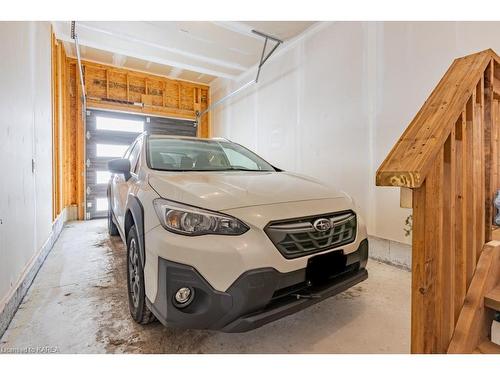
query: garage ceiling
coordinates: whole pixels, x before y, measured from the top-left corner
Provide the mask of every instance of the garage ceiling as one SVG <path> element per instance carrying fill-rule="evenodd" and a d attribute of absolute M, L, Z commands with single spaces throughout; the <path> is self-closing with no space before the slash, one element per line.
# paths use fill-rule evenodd
<path fill-rule="evenodd" d="M 77 22 L 77 30 L 83 59 L 119 66 L 144 72 L 207 84 L 218 77 L 235 78 L 256 64 L 259 60 L 263 44 L 263 39 L 251 33 L 252 28 L 264 32 L 286 41 L 297 37 L 315 22 L 303 21 L 290 22 L 286 21 L 248 21 L 192 22 L 176 21 L 154 22 L 139 21 L 127 22 L 116 21 L 108 22 L 97 21 L 93 22 Z M 77 56 L 70 35 L 70 22 L 53 22 L 54 28 L 57 38 L 63 41 L 68 55 L 73 57 Z"/>

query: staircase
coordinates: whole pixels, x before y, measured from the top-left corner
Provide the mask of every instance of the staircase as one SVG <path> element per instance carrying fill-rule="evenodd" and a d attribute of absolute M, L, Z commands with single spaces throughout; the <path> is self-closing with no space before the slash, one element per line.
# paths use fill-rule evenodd
<path fill-rule="evenodd" d="M 500 285 L 497 285 L 494 290 L 493 290 L 484 297 L 484 305 L 486 309 L 490 309 L 492 311 L 500 311 Z M 480 342 L 480 343 L 474 351 L 477 355 L 478 353 L 485 354 L 500 354 L 500 345 L 496 344 L 492 342 L 487 338 Z"/>
<path fill-rule="evenodd" d="M 411 353 L 499 353 L 499 346 L 490 341 L 491 324 L 500 304 L 500 231 L 491 229 L 494 216 L 493 198 L 500 185 L 500 57 L 490 49 L 456 59 L 445 74 L 377 171 L 376 182 L 378 186 L 399 187 L 409 199 L 401 199 L 401 204 L 413 209 L 412 248 L 412 274 Z"/>
<path fill-rule="evenodd" d="M 494 289 L 487 294 L 484 299 L 484 304 L 486 308 L 489 308 L 493 310 L 500 311 L 500 285 L 497 285 Z"/>
<path fill-rule="evenodd" d="M 499 281 L 500 273 L 500 241 L 492 240 L 484 247 L 466 296 L 465 300 L 456 324 L 447 352 L 451 354 L 468 353 L 500 354 L 500 346 L 492 343 L 489 337 L 492 324 L 496 311 L 500 311 L 500 285 Z"/>
<path fill-rule="evenodd" d="M 487 316 L 491 316 L 491 313 L 500 312 L 500 281 L 494 288 L 487 293 L 484 297 L 484 307 L 486 310 Z M 477 347 L 473 353 L 490 354 L 500 354 L 500 346 L 492 342 L 488 339 L 484 339 Z M 500 230 L 498 230 L 493 232 L 493 238 L 496 240 L 500 239 Z M 489 319 L 486 321 L 489 322 Z"/>

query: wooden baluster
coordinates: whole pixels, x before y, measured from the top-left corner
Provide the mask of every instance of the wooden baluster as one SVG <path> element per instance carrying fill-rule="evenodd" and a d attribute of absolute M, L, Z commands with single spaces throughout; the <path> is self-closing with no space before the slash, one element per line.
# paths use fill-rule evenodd
<path fill-rule="evenodd" d="M 455 325 L 461 310 L 466 295 L 467 279 L 466 267 L 467 245 L 467 237 L 470 236 L 470 229 L 467 222 L 467 196 L 466 192 L 467 176 L 467 156 L 466 125 L 465 112 L 463 112 L 456 124 L 455 137 L 456 167 L 456 194 L 455 217 L 455 291 L 454 321 Z"/>
<path fill-rule="evenodd" d="M 466 114 L 466 130 L 465 135 L 466 151 L 464 155 L 466 161 L 465 192 L 467 205 L 466 208 L 466 226 L 464 229 L 468 232 L 466 246 L 467 251 L 466 262 L 466 286 L 469 286 L 475 268 L 476 250 L 477 243 L 476 240 L 477 235 L 476 224 L 476 196 L 474 186 L 478 184 L 474 183 L 475 177 L 474 172 L 474 140 L 473 123 L 475 104 L 475 95 L 474 93 L 467 103 L 465 112 Z"/>
<path fill-rule="evenodd" d="M 484 79 L 482 78 L 476 87 L 474 118 L 473 130 L 474 144 L 474 176 L 475 200 L 476 204 L 475 208 L 476 224 L 474 227 L 476 232 L 475 258 L 470 261 L 474 263 L 474 270 L 485 242 L 485 166 L 484 133 L 484 114 L 483 110 L 484 106 Z"/>
<path fill-rule="evenodd" d="M 485 242 L 489 242 L 491 239 L 493 216 L 493 200 L 495 188 L 495 162 L 496 156 L 494 148 L 495 139 L 493 125 L 493 111 L 492 107 L 493 103 L 493 67 L 494 69 L 493 61 L 491 61 L 484 74 L 483 116 L 484 124 L 484 138 L 485 172 L 484 170 L 485 182 Z"/>
<path fill-rule="evenodd" d="M 492 187 L 493 199 L 495 196 L 497 191 L 500 187 L 500 175 L 499 171 L 500 165 L 500 144 L 499 146 L 500 138 L 500 129 L 499 118 L 500 114 L 499 112 L 500 106 L 500 102 L 495 98 L 492 105 L 493 119 L 493 157 L 492 155 L 493 161 L 492 167 L 493 175 Z M 493 217 L 495 217 L 496 209 L 493 209 Z"/>
<path fill-rule="evenodd" d="M 498 188 L 499 190 L 500 188 L 500 100 L 495 100 L 496 106 L 495 127 L 497 131 L 497 155 L 498 153 L 497 162 L 497 184 L 495 187 L 495 194 Z"/>
<path fill-rule="evenodd" d="M 456 145 L 455 141 L 456 135 L 456 128 L 454 126 L 443 148 L 443 178 L 442 182 L 443 188 L 443 240 L 442 242 L 443 250 L 440 254 L 440 266 L 438 274 L 438 284 L 442 309 L 441 309 L 442 329 L 439 345 L 443 352 L 445 352 L 452 337 L 455 325 L 454 311 L 455 279 L 455 256 L 456 238 L 455 234 L 456 206 Z"/>
<path fill-rule="evenodd" d="M 497 113 L 497 109 L 498 101 L 495 99 L 493 99 L 491 105 L 491 143 L 491 196 L 492 200 L 494 199 L 496 192 L 498 188 L 498 140 Z M 492 208 L 492 212 L 491 216 L 493 221 L 495 215 L 495 211 L 493 208 L 493 201 L 491 202 Z"/>

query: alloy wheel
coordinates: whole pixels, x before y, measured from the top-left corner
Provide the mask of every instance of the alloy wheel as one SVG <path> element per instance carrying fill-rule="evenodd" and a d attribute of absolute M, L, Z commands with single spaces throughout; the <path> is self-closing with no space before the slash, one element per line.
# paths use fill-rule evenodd
<path fill-rule="evenodd" d="M 133 303 L 136 309 L 139 305 L 140 285 L 139 270 L 139 260 L 138 247 L 135 238 L 132 238 L 129 245 L 129 263 L 128 261 L 129 277 L 130 291 L 132 298 Z"/>

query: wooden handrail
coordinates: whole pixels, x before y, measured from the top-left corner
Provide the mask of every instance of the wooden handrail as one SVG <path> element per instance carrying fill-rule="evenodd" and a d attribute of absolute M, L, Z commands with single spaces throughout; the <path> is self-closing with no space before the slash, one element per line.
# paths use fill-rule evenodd
<path fill-rule="evenodd" d="M 499 172 L 500 106 L 500 57 L 490 49 L 455 60 L 377 171 L 376 180 L 377 185 L 410 188 L 413 213 L 412 256 L 412 298 L 411 349 L 413 353 L 446 353 L 448 349 L 473 278 L 484 245 L 490 241 L 493 215 L 492 202 L 494 193 L 500 186 Z"/>
<path fill-rule="evenodd" d="M 477 83 L 481 78 L 487 65 L 494 59 L 500 60 L 493 50 L 489 49 L 475 54 L 456 59 L 441 80 L 379 168 L 376 175 L 376 186 L 395 186 L 413 188 L 420 187 L 428 172 L 433 161 L 449 135 L 454 122 L 462 112 Z"/>

